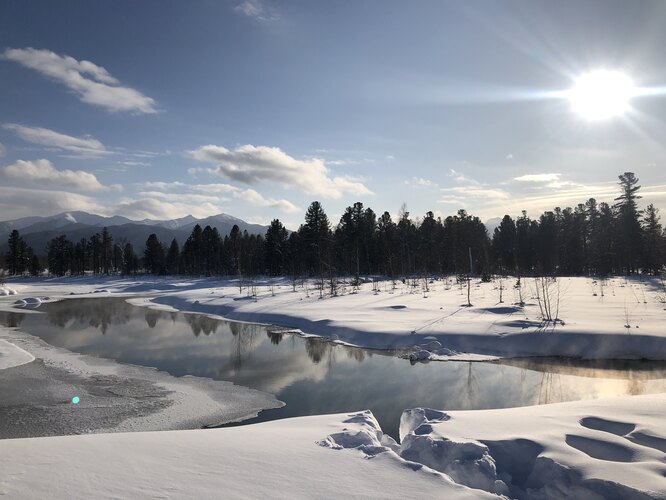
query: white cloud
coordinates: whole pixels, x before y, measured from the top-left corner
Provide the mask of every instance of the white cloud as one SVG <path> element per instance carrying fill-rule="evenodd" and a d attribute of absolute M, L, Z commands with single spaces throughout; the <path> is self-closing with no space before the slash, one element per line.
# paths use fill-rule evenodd
<path fill-rule="evenodd" d="M 75 137 L 60 133 L 49 129 L 38 127 L 31 127 L 13 123 L 2 124 L 3 128 L 13 131 L 22 139 L 28 142 L 62 150 L 73 152 L 84 157 L 94 157 L 103 155 L 109 153 L 100 141 L 91 137 Z"/>
<path fill-rule="evenodd" d="M 278 16 L 274 9 L 267 6 L 260 0 L 245 0 L 234 8 L 235 11 L 241 14 L 259 21 L 268 22 L 276 20 Z"/>
<path fill-rule="evenodd" d="M 558 181 L 561 175 L 560 173 L 544 173 L 540 174 L 528 174 L 513 178 L 515 181 L 522 182 L 533 182 L 537 183 L 550 182 Z"/>
<path fill-rule="evenodd" d="M 285 187 L 299 188 L 308 193 L 328 198 L 340 199 L 344 194 L 363 195 L 373 194 L 364 184 L 341 176 L 331 177 L 323 159 L 297 160 L 275 147 L 244 145 L 232 150 L 219 146 L 207 145 L 190 152 L 196 159 L 216 164 L 216 168 L 208 171 L 223 175 L 230 179 L 250 185 L 263 181 L 275 182 Z M 198 173 L 198 169 L 190 169 L 190 173 Z"/>
<path fill-rule="evenodd" d="M 189 185 L 179 181 L 168 182 L 156 181 L 148 181 L 138 185 L 147 189 L 155 189 L 160 191 L 140 192 L 140 196 L 150 198 L 189 203 L 194 203 L 228 201 L 228 198 L 220 198 L 219 193 L 231 194 L 235 198 L 258 206 L 278 209 L 287 213 L 292 213 L 301 210 L 292 203 L 285 199 L 266 198 L 260 193 L 253 189 L 243 189 L 229 184 L 219 183 Z"/>
<path fill-rule="evenodd" d="M 479 199 L 502 200 L 506 200 L 510 198 L 510 194 L 504 190 L 477 186 L 458 186 L 460 187 L 447 188 L 443 188 L 442 191 L 448 193 L 452 193 L 452 198 L 467 199 Z M 450 197 L 445 196 L 445 197 L 441 199 L 446 199 Z"/>
<path fill-rule="evenodd" d="M 46 184 L 50 186 L 70 188 L 87 191 L 97 191 L 105 188 L 97 179 L 95 175 L 84 171 L 62 170 L 57 170 L 48 159 L 40 159 L 33 161 L 18 160 L 14 164 L 3 167 L 0 167 L 0 177 L 23 182 L 41 184 Z"/>
<path fill-rule="evenodd" d="M 83 102 L 102 107 L 112 112 L 157 113 L 157 102 L 153 99 L 132 88 L 123 85 L 104 68 L 86 60 L 78 60 L 70 56 L 57 54 L 48 50 L 28 47 L 23 49 L 7 48 L 0 56 L 2 58 L 16 62 L 66 86 Z"/>
<path fill-rule="evenodd" d="M 234 197 L 244 200 L 259 206 L 278 209 L 286 213 L 291 213 L 298 212 L 300 209 L 286 199 L 282 199 L 264 198 L 261 194 L 254 190 L 249 188 L 242 191 L 234 193 Z"/>
<path fill-rule="evenodd" d="M 505 156 L 506 161 L 507 160 L 509 160 L 509 161 L 514 159 L 514 155 L 511 153 L 510 153 Z"/>
<path fill-rule="evenodd" d="M 104 209 L 91 197 L 73 193 L 49 189 L 36 189 L 0 186 L 0 212 L 4 221 L 26 216 L 43 215 L 49 215 L 67 211 L 83 211 L 91 213 L 104 213 Z"/>
<path fill-rule="evenodd" d="M 466 176 L 462 173 L 454 169 L 450 169 L 449 172 L 449 177 L 453 178 L 455 181 L 460 182 L 464 182 L 476 185 L 479 185 L 479 182 Z"/>
<path fill-rule="evenodd" d="M 413 177 L 409 180 L 404 181 L 405 184 L 415 188 L 437 188 L 438 184 L 428 179 L 423 178 L 419 177 Z"/>
<path fill-rule="evenodd" d="M 114 213 L 118 215 L 122 215 L 134 220 L 149 219 L 173 219 L 191 215 L 198 218 L 203 218 L 217 214 L 223 211 L 219 206 L 209 202 L 193 204 L 182 202 L 171 202 L 163 200 L 151 199 L 123 199 L 115 208 Z"/>

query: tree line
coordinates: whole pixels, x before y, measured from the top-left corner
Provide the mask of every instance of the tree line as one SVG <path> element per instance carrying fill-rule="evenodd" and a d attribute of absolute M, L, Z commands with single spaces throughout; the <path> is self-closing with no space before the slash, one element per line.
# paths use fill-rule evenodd
<path fill-rule="evenodd" d="M 337 224 L 333 226 L 319 201 L 312 202 L 299 229 L 290 233 L 278 219 L 273 220 L 264 235 L 247 234 L 236 225 L 223 238 L 215 227 L 196 225 L 182 247 L 175 238 L 167 246 L 153 234 L 148 237 L 143 252 L 137 255 L 131 243 L 115 242 L 108 229 L 73 244 L 62 234 L 49 242 L 45 263 L 51 275 L 115 274 L 128 275 L 136 274 L 214 276 L 218 275 L 316 277 L 379 275 L 396 279 L 419 275 L 468 274 L 487 276 L 492 274 L 537 275 L 600 275 L 642 273 L 658 274 L 666 263 L 666 237 L 656 208 L 652 205 L 641 211 L 638 206 L 640 185 L 634 173 L 627 172 L 619 176 L 620 195 L 611 204 L 590 199 L 572 208 L 556 208 L 533 220 L 524 212 L 516 218 L 506 215 L 490 237 L 480 219 L 463 210 L 442 219 L 429 210 L 423 218 L 412 219 L 404 205 L 395 221 L 387 211 L 379 215 L 359 202 L 347 207 Z M 14 230 L 10 236 L 5 266 L 10 275 L 42 272 L 41 261 Z"/>

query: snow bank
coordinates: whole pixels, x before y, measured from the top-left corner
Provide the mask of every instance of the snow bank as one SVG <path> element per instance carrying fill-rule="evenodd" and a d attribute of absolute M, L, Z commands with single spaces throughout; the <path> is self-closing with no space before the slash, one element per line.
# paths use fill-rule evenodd
<path fill-rule="evenodd" d="M 663 422 L 666 409 L 666 394 L 558 404 L 513 409 L 445 412 L 427 409 L 406 410 L 403 414 L 400 427 L 401 446 L 400 454 L 404 459 L 420 463 L 446 474 L 458 483 L 519 498 L 662 498 L 666 496 L 666 429 Z"/>
<path fill-rule="evenodd" d="M 0 286 L 0 296 L 4 296 L 15 295 L 17 294 L 17 291 L 11 288 L 3 286 Z"/>
<path fill-rule="evenodd" d="M 31 354 L 10 342 L 0 339 L 0 370 L 10 368 L 31 362 L 35 359 Z"/>
<path fill-rule="evenodd" d="M 453 483 L 448 477 L 421 465 L 407 462 L 381 443 L 381 435 L 370 413 L 295 418 L 239 427 L 205 430 L 75 436 L 48 438 L 3 440 L 0 458 L 0 492 L 11 498 L 210 498 L 285 498 L 292 499 L 333 498 L 437 498 L 472 499 L 495 498 L 490 494 Z M 331 445 L 317 446 L 322 439 Z"/>

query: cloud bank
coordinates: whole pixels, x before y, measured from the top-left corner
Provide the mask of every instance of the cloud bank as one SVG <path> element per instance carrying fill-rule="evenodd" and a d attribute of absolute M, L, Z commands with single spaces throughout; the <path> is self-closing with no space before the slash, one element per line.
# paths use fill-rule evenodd
<path fill-rule="evenodd" d="M 8 48 L 1 54 L 0 58 L 16 62 L 27 68 L 32 69 L 52 80 L 64 85 L 77 96 L 82 102 L 101 107 L 113 112 L 129 112 L 138 114 L 157 113 L 157 102 L 153 99 L 130 87 L 124 86 L 104 68 L 86 60 L 79 60 L 67 55 L 60 55 L 48 50 L 28 47 L 23 49 L 13 48 Z"/>
<path fill-rule="evenodd" d="M 105 187 L 97 180 L 95 175 L 84 171 L 62 170 L 57 170 L 48 159 L 41 159 L 32 161 L 19 160 L 12 164 L 4 167 L 0 167 L 0 177 L 30 184 L 41 184 L 56 188 L 71 188 L 84 191 L 99 191 Z"/>
<path fill-rule="evenodd" d="M 25 141 L 57 149 L 71 152 L 84 157 L 97 157 L 109 153 L 103 144 L 98 140 L 91 137 L 75 137 L 60 133 L 46 128 L 25 126 L 13 123 L 2 124 L 3 128 L 12 131 Z"/>
<path fill-rule="evenodd" d="M 198 160 L 215 164 L 215 169 L 208 169 L 212 173 L 217 173 L 235 181 L 250 185 L 266 181 L 273 182 L 285 187 L 302 189 L 306 193 L 327 198 L 339 199 L 345 194 L 368 195 L 373 193 L 363 184 L 342 176 L 332 177 L 323 160 L 317 158 L 304 160 L 295 159 L 278 148 L 265 146 L 244 145 L 232 150 L 217 145 L 205 145 L 189 153 Z"/>

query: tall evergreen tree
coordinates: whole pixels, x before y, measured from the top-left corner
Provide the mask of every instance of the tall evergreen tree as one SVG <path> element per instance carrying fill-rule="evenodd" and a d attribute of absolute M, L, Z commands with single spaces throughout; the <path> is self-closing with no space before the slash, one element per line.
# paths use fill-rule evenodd
<path fill-rule="evenodd" d="M 152 232 L 149 236 L 146 242 L 146 247 L 144 253 L 144 266 L 147 271 L 152 274 L 164 274 L 165 270 L 165 256 L 164 249 L 156 234 Z"/>
<path fill-rule="evenodd" d="M 287 260 L 287 243 L 289 236 L 288 231 L 278 219 L 274 219 L 267 230 L 264 243 L 265 247 L 264 252 L 269 274 L 273 276 L 280 275 L 285 271 Z"/>
<path fill-rule="evenodd" d="M 629 274 L 636 271 L 640 262 L 641 244 L 641 231 L 640 218 L 641 212 L 638 208 L 636 201 L 642 197 L 637 194 L 640 189 L 639 180 L 633 172 L 626 172 L 619 176 L 619 182 L 622 192 L 620 196 L 615 199 L 618 219 L 618 236 L 620 264 L 628 275 Z"/>

